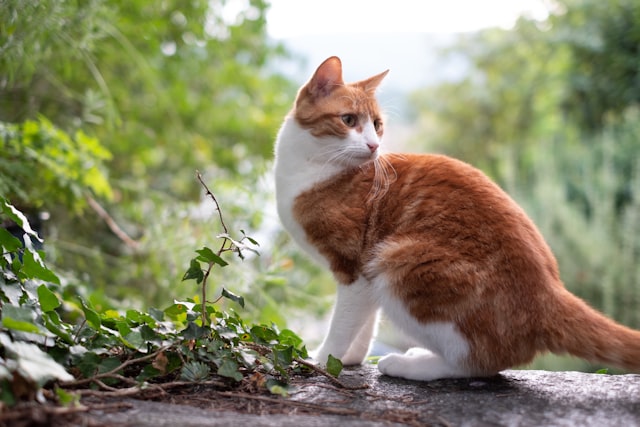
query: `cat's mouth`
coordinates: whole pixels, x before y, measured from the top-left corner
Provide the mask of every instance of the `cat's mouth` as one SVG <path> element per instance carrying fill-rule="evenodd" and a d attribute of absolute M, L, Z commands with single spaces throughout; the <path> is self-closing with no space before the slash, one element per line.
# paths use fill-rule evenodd
<path fill-rule="evenodd" d="M 361 152 L 355 155 L 353 155 L 353 160 L 359 163 L 363 163 L 377 159 L 378 155 L 378 151 L 377 150 L 373 152 Z"/>

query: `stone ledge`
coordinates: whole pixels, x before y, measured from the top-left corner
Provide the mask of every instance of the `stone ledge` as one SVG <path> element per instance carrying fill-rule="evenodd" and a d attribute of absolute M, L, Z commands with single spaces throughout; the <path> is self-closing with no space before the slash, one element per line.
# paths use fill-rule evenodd
<path fill-rule="evenodd" d="M 295 402 L 305 402 L 328 408 L 327 413 L 302 414 L 294 409 L 285 414 L 255 415 L 216 410 L 215 404 L 206 409 L 187 406 L 135 400 L 132 408 L 119 413 L 106 413 L 96 419 L 109 425 L 151 426 L 155 427 L 172 426 L 296 426 L 343 426 L 347 427 L 420 425 L 449 426 L 582 426 L 612 427 L 640 425 L 640 375 L 610 375 L 564 372 L 509 370 L 489 379 L 468 379 L 442 380 L 425 383 L 409 381 L 383 376 L 372 365 L 359 368 L 345 370 L 341 376 L 342 381 L 352 384 L 368 383 L 370 387 L 363 390 L 345 391 L 331 386 L 324 380 L 298 384 L 298 389 L 289 399 Z M 95 420 L 97 414 L 87 414 Z"/>

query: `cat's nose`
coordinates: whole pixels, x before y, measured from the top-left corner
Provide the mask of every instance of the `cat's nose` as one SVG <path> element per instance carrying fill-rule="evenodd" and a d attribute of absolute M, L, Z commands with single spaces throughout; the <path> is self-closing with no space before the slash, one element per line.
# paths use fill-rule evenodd
<path fill-rule="evenodd" d="M 367 144 L 366 144 L 369 149 L 371 153 L 373 153 L 378 149 L 379 145 L 378 143 L 374 142 L 367 142 Z"/>

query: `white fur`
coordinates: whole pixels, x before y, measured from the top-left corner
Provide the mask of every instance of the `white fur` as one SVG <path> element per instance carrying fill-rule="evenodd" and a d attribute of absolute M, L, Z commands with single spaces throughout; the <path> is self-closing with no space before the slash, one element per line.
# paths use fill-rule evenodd
<path fill-rule="evenodd" d="M 353 167 L 374 159 L 378 152 L 372 154 L 366 143 L 371 142 L 381 143 L 370 120 L 364 125 L 362 134 L 353 129 L 345 139 L 337 137 L 314 137 L 309 131 L 298 124 L 294 117 L 290 115 L 285 119 L 277 138 L 275 148 L 275 169 L 276 195 L 278 214 L 284 226 L 296 242 L 317 261 L 326 267 L 326 261 L 313 246 L 308 243 L 303 229 L 294 219 L 292 209 L 296 197 L 317 184 L 332 177 L 348 168 Z"/>
<path fill-rule="evenodd" d="M 335 305 L 328 334 L 322 344 L 313 354 L 314 359 L 322 363 L 326 363 L 329 354 L 340 359 L 344 365 L 362 364 L 369 351 L 370 344 L 377 324 L 377 304 L 372 294 L 370 284 L 361 277 L 350 285 L 338 285 Z"/>
<path fill-rule="evenodd" d="M 380 359 L 378 366 L 381 372 L 388 375 L 424 381 L 447 377 L 462 377 L 469 376 L 469 372 L 464 368 L 464 361 L 469 353 L 469 346 L 467 341 L 452 322 L 433 322 L 426 324 L 418 322 L 407 310 L 404 303 L 391 293 L 389 285 L 385 277 L 381 274 L 372 281 L 371 285 L 382 309 L 391 322 L 405 333 L 418 344 L 422 347 L 418 349 L 411 349 L 403 355 L 392 354 Z"/>

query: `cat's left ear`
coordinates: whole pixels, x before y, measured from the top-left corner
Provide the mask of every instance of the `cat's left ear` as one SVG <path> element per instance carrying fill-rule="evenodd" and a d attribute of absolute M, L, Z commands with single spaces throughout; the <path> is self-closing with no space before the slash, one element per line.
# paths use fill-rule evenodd
<path fill-rule="evenodd" d="M 388 74 L 389 70 L 383 72 L 374 76 L 356 83 L 356 85 L 362 88 L 367 92 L 374 93 L 386 75 Z"/>
<path fill-rule="evenodd" d="M 305 87 L 314 98 L 321 98 L 326 96 L 338 86 L 343 86 L 344 84 L 342 77 L 342 65 L 340 60 L 337 56 L 333 56 L 324 61 L 318 68 L 310 80 Z"/>

